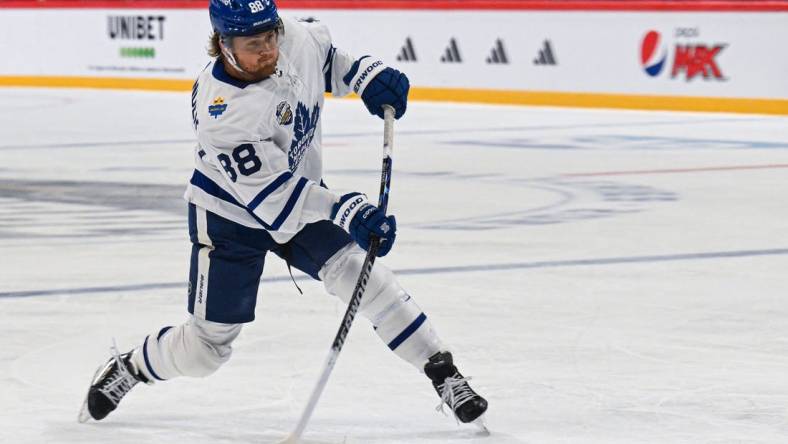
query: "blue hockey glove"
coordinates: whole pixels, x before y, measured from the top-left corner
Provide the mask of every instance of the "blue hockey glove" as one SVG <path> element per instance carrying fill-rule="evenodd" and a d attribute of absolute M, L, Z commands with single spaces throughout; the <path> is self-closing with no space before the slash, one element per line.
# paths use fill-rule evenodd
<path fill-rule="evenodd" d="M 334 223 L 348 232 L 355 242 L 364 250 L 368 250 L 372 235 L 379 237 L 381 241 L 377 256 L 381 257 L 386 255 L 392 249 L 396 236 L 396 220 L 393 215 L 387 216 L 375 206 L 369 203 L 367 197 L 360 193 L 350 193 L 342 196 L 338 202 L 334 204 L 331 216 Z"/>
<path fill-rule="evenodd" d="M 384 116 L 382 105 L 391 105 L 395 110 L 395 118 L 398 119 L 404 115 L 407 105 L 407 99 L 409 88 L 409 80 L 405 74 L 393 68 L 386 67 L 373 78 L 362 92 L 361 97 L 365 105 L 371 114 L 376 115 L 382 119 Z"/>

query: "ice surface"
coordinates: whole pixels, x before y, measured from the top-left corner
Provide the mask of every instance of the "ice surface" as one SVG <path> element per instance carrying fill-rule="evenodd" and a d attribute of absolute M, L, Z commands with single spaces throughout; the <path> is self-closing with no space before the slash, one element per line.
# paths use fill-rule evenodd
<path fill-rule="evenodd" d="M 391 208 L 401 226 L 396 248 L 385 260 L 451 345 L 461 369 L 490 401 L 488 438 L 433 411 L 438 400 L 427 380 L 384 348 L 364 319 L 358 319 L 305 436 L 312 443 L 788 443 L 788 119 L 779 117 L 411 103 L 406 117 L 396 125 Z M 230 363 L 208 379 L 180 379 L 134 390 L 105 422 L 80 425 L 75 420 L 93 370 L 107 358 L 112 337 L 126 350 L 160 327 L 184 321 L 189 249 L 182 192 L 191 172 L 193 139 L 188 94 L 97 91 L 0 89 L 0 263 L 0 443 L 272 443 L 283 439 L 295 423 L 316 379 L 345 307 L 315 283 L 298 276 L 304 295 L 298 294 L 278 258 L 268 260 L 255 322 L 243 328 Z M 325 182 L 338 191 L 362 190 L 376 197 L 383 123 L 369 116 L 359 101 L 331 100 L 325 105 Z"/>

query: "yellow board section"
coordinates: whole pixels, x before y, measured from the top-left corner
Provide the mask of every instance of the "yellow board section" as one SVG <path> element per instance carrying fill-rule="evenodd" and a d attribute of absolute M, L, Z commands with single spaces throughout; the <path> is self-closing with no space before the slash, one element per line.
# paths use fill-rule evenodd
<path fill-rule="evenodd" d="M 493 90 L 413 87 L 409 95 L 409 100 L 496 104 L 622 109 L 721 112 L 788 115 L 788 99 L 763 99 L 675 96 L 637 95 L 621 94 L 551 92 L 508 90 Z M 0 86 L 117 89 L 161 91 L 189 91 L 192 86 L 192 80 L 93 77 L 40 76 L 0 76 Z"/>
<path fill-rule="evenodd" d="M 60 76 L 0 76 L 0 86 L 27 87 L 81 88 L 100 89 L 114 89 L 168 91 L 186 91 L 191 90 L 194 81 L 188 80 L 158 79 L 128 78 Z"/>
<path fill-rule="evenodd" d="M 758 99 L 684 96 L 631 95 L 625 94 L 583 93 L 524 91 L 446 89 L 438 88 L 414 88 L 409 95 L 410 100 L 427 100 L 501 104 L 571 107 L 606 108 L 645 110 L 662 110 L 747 113 L 788 115 L 788 99 Z"/>

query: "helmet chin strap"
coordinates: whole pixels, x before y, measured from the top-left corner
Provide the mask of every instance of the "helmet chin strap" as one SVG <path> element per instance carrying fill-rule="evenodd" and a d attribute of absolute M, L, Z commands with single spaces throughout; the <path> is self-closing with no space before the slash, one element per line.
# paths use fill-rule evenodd
<path fill-rule="evenodd" d="M 238 63 L 234 55 L 231 50 L 229 50 L 224 41 L 225 37 L 220 37 L 220 45 L 221 51 L 225 58 L 233 67 L 233 68 L 242 73 L 249 75 L 249 73 L 242 69 Z"/>

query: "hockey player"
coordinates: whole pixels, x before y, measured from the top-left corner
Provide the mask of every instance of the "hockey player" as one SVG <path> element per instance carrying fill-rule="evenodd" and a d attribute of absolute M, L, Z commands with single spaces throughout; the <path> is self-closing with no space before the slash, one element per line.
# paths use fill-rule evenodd
<path fill-rule="evenodd" d="M 280 17 L 272 0 L 210 0 L 209 13 L 214 32 L 208 53 L 216 58 L 197 77 L 192 93 L 192 116 L 198 142 L 195 151 L 195 170 L 187 189 L 189 232 L 192 245 L 188 303 L 189 321 L 179 326 L 162 328 L 147 336 L 135 349 L 121 355 L 113 348 L 113 357 L 96 371 L 79 420 L 103 420 L 138 382 L 152 384 L 181 376 L 206 377 L 230 359 L 233 343 L 244 323 L 253 321 L 258 288 L 267 252 L 275 254 L 292 266 L 323 282 L 327 292 L 349 302 L 372 235 L 381 238 L 380 257 L 390 252 L 396 237 L 396 218 L 384 214 L 361 193 L 337 195 L 322 185 L 321 115 L 325 91 L 341 97 L 355 91 L 371 114 L 383 117 L 382 105 L 392 105 L 397 119 L 405 113 L 409 86 L 407 76 L 370 55 L 355 59 L 333 46 L 327 28 L 314 20 L 296 21 Z M 441 398 L 461 422 L 473 422 L 487 410 L 487 401 L 470 388 L 424 313 L 383 264 L 376 261 L 359 311 L 372 322 L 377 334 L 394 353 L 427 375 Z"/>

